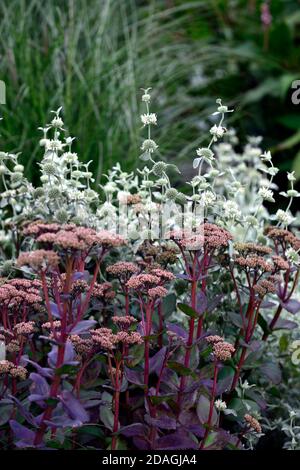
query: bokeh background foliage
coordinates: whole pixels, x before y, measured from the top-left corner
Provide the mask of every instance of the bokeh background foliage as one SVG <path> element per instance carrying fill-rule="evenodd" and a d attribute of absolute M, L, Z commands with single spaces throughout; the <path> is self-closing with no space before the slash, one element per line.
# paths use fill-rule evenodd
<path fill-rule="evenodd" d="M 300 108 L 291 103 L 291 83 L 300 76 L 299 58 L 300 18 L 299 0 L 273 0 L 268 2 L 272 18 L 268 26 L 262 24 L 262 7 L 266 2 L 251 0 L 148 1 L 128 0 L 71 0 L 42 2 L 38 0 L 1 0 L 0 7 L 0 79 L 5 81 L 7 89 L 7 104 L 0 109 L 4 119 L 1 124 L 1 149 L 21 152 L 27 175 L 35 181 L 39 167 L 33 164 L 40 159 L 38 126 L 48 121 L 50 110 L 63 106 L 65 121 L 72 134 L 77 137 L 76 150 L 84 161 L 92 160 L 98 183 L 102 175 L 118 160 L 128 171 L 137 165 L 141 138 L 139 117 L 140 87 L 154 87 L 154 110 L 159 114 L 159 129 L 155 131 L 155 138 L 159 144 L 162 157 L 189 166 L 196 148 L 202 141 L 209 123 L 203 118 L 214 108 L 216 98 L 220 97 L 237 109 L 232 116 L 235 126 L 242 136 L 261 134 L 265 139 L 265 145 L 273 150 L 276 165 L 285 170 L 294 168 L 300 178 Z"/>

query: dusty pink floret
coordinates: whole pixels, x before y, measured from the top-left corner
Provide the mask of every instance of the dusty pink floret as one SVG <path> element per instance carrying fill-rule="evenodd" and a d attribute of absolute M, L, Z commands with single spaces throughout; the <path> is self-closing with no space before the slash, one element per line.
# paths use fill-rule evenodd
<path fill-rule="evenodd" d="M 232 354 L 234 353 L 235 349 L 232 344 L 231 344 L 227 342 L 224 341 L 220 342 L 214 343 L 213 348 L 213 353 L 215 358 L 220 361 L 225 361 L 231 358 Z"/>
<path fill-rule="evenodd" d="M 18 323 L 14 326 L 14 330 L 17 335 L 28 335 L 32 334 L 35 330 L 35 322 L 31 321 L 27 321 L 29 322 L 22 322 Z"/>
<path fill-rule="evenodd" d="M 150 298 L 160 298 L 165 297 L 168 293 L 167 289 L 161 286 L 157 286 L 157 287 L 152 288 L 148 290 L 148 294 Z"/>
<path fill-rule="evenodd" d="M 115 293 L 112 289 L 112 284 L 108 282 L 105 282 L 100 284 L 96 283 L 95 284 L 92 291 L 92 296 L 94 297 L 98 297 L 103 298 L 107 300 L 110 300 L 114 298 L 116 294 Z"/>
<path fill-rule="evenodd" d="M 271 272 L 273 269 L 273 265 L 264 260 L 264 258 L 260 256 L 252 255 L 254 256 L 241 257 L 237 257 L 235 261 L 240 266 L 246 268 L 255 269 L 259 269 L 266 272 Z"/>
<path fill-rule="evenodd" d="M 216 335 L 210 335 L 206 337 L 205 338 L 205 339 L 208 343 L 213 344 L 217 343 L 225 341 L 224 340 L 224 338 L 220 336 Z"/>
<path fill-rule="evenodd" d="M 59 320 L 55 320 L 54 319 L 53 324 L 54 329 L 59 329 L 61 326 L 61 321 Z M 52 327 L 51 322 L 46 322 L 42 324 L 42 328 L 47 329 L 51 329 Z"/>
<path fill-rule="evenodd" d="M 154 285 L 158 285 L 160 282 L 160 278 L 157 276 L 150 274 L 142 274 L 134 276 L 133 276 L 128 280 L 126 284 L 128 288 L 136 289 L 143 288 L 148 288 Z"/>
<path fill-rule="evenodd" d="M 133 274 L 139 271 L 139 269 L 137 265 L 131 262 L 120 261 L 112 265 L 108 266 L 106 270 L 108 273 L 118 277 L 119 276 L 130 274 Z"/>
<path fill-rule="evenodd" d="M 175 279 L 176 277 L 172 272 L 162 269 L 158 268 L 154 268 L 156 269 L 151 270 L 151 274 L 152 273 L 156 276 L 160 277 L 162 280 L 167 281 L 171 281 Z"/>
<path fill-rule="evenodd" d="M 121 316 L 123 317 L 117 316 L 113 316 L 112 319 L 113 323 L 120 326 L 121 327 L 127 327 L 136 322 L 137 321 L 134 317 L 127 315 L 129 316 Z"/>
<path fill-rule="evenodd" d="M 190 251 L 199 250 L 203 248 L 212 249 L 225 247 L 228 245 L 228 241 L 232 239 L 232 235 L 226 230 L 214 224 L 208 223 L 204 223 L 197 228 L 195 232 L 184 230 L 171 232 L 171 236 L 178 245 L 185 249 Z"/>
<path fill-rule="evenodd" d="M 281 270 L 288 270 L 290 267 L 289 263 L 280 256 L 278 256 L 274 255 L 273 257 L 272 255 L 273 264 L 274 262 L 275 267 Z"/>
<path fill-rule="evenodd" d="M 27 265 L 36 270 L 45 269 L 48 267 L 54 268 L 58 266 L 59 262 L 59 256 L 54 251 L 48 250 L 38 250 L 34 251 L 21 253 L 17 261 L 17 266 L 23 266 Z"/>
<path fill-rule="evenodd" d="M 249 426 L 253 429 L 258 433 L 261 433 L 262 431 L 261 425 L 260 424 L 257 419 L 248 414 L 247 413 L 244 417 L 245 421 L 249 424 Z"/>

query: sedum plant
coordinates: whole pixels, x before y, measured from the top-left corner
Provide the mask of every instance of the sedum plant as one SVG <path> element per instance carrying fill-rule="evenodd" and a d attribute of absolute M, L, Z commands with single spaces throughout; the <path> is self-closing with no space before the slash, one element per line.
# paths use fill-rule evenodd
<path fill-rule="evenodd" d="M 220 449 L 252 449 L 257 447 L 276 421 L 286 435 L 284 446 L 294 448 L 297 431 L 293 420 L 287 425 L 286 411 L 279 407 L 278 398 L 286 401 L 286 408 L 296 406 L 287 384 L 299 380 L 297 348 L 299 331 L 299 260 L 300 240 L 297 234 L 297 221 L 290 212 L 291 201 L 300 196 L 294 188 L 294 174 L 288 174 L 290 188 L 280 196 L 287 200 L 286 208 L 270 214 L 264 203 L 274 204 L 277 189 L 272 180 L 276 173 L 270 153 L 260 149 L 260 139 L 250 138 L 243 150 L 236 150 L 238 142 L 233 130 L 226 130 L 226 115 L 232 111 L 218 99 L 207 146 L 195 150 L 190 162 L 195 174 L 182 190 L 172 182 L 180 173 L 175 165 L 165 162 L 153 137 L 153 128 L 159 121 L 151 109 L 150 88 L 143 90 L 141 122 L 147 138 L 141 143 L 141 167 L 136 174 L 123 172 L 119 163 L 108 172 L 98 192 L 92 189 L 93 175 L 72 149 L 73 139 L 65 131 L 60 109 L 54 112 L 52 121 L 42 131 L 41 147 L 45 151 L 40 164 L 40 186 L 34 188 L 24 177 L 16 155 L 1 152 L 1 174 L 4 191 L 1 195 L 0 368 L 0 437 L 3 448 L 72 449 Z M 272 415 L 275 411 L 282 414 L 280 423 Z"/>

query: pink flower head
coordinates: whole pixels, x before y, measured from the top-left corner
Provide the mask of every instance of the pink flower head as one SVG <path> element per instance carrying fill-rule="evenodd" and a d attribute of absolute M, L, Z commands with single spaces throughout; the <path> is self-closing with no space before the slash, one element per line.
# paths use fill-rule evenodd
<path fill-rule="evenodd" d="M 57 267 L 59 263 L 59 257 L 54 251 L 46 250 L 38 250 L 34 251 L 21 253 L 17 261 L 17 266 L 23 266 L 28 265 L 33 269 L 37 271 L 41 270 L 46 270 L 48 267 L 53 268 Z"/>
<path fill-rule="evenodd" d="M 152 288 L 148 290 L 148 294 L 150 298 L 154 299 L 155 298 L 161 298 L 165 297 L 168 293 L 167 289 L 161 286 L 157 286 L 157 287 Z"/>
<path fill-rule="evenodd" d="M 160 281 L 159 277 L 152 274 L 141 274 L 133 276 L 127 281 L 127 287 L 133 289 L 137 290 L 140 289 L 148 289 L 154 286 L 155 286 L 159 285 Z"/>
<path fill-rule="evenodd" d="M 224 341 L 215 343 L 213 345 L 213 354 L 216 359 L 220 361 L 225 361 L 231 358 L 232 354 L 234 353 L 235 349 L 232 344 L 229 343 Z"/>
<path fill-rule="evenodd" d="M 217 335 L 210 335 L 206 337 L 205 336 L 205 340 L 210 344 L 215 344 L 221 342 L 225 341 L 223 340 L 225 339 Z"/>
<path fill-rule="evenodd" d="M 33 321 L 29 321 L 27 322 L 21 322 L 16 324 L 14 328 L 15 333 L 18 335 L 28 335 L 32 334 L 35 330 L 35 324 Z"/>
<path fill-rule="evenodd" d="M 117 277 L 125 276 L 133 274 L 139 271 L 139 270 L 138 266 L 131 262 L 120 261 L 112 265 L 108 266 L 106 270 L 108 273 L 113 275 Z"/>

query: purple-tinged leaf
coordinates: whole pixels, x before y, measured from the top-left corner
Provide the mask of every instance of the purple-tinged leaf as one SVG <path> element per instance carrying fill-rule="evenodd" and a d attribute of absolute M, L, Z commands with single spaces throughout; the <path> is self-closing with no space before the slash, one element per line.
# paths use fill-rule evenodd
<path fill-rule="evenodd" d="M 279 318 L 276 323 L 273 329 L 274 331 L 276 330 L 285 329 L 289 330 L 294 329 L 298 327 L 298 325 L 296 322 Z"/>
<path fill-rule="evenodd" d="M 154 356 L 152 356 L 149 362 L 150 368 L 150 373 L 151 373 L 155 372 L 158 376 L 160 374 L 164 360 L 165 360 L 167 349 L 166 347 L 162 347 Z"/>
<path fill-rule="evenodd" d="M 72 393 L 64 389 L 58 397 L 69 416 L 74 420 L 84 423 L 89 421 L 89 415 L 82 405 L 78 399 L 76 399 Z"/>
<path fill-rule="evenodd" d="M 192 433 L 197 437 L 199 438 L 203 438 L 205 434 L 205 428 L 202 426 L 198 424 L 192 424 L 186 426 L 186 430 Z"/>
<path fill-rule="evenodd" d="M 171 450 L 198 449 L 199 445 L 189 436 L 181 431 L 180 431 L 164 436 L 156 440 L 154 447 L 158 450 L 160 449 L 165 450 Z"/>
<path fill-rule="evenodd" d="M 119 431 L 119 434 L 121 434 L 125 436 L 126 437 L 130 437 L 146 435 L 148 428 L 147 426 L 141 423 L 133 423 L 133 424 L 126 426 L 122 427 Z"/>
<path fill-rule="evenodd" d="M 67 414 L 61 414 L 63 415 L 53 417 L 51 420 L 44 420 L 45 424 L 52 428 L 65 428 L 69 427 L 74 428 L 82 426 L 82 421 L 75 419 L 70 418 Z"/>
<path fill-rule="evenodd" d="M 150 446 L 147 440 L 141 437 L 139 437 L 135 436 L 134 438 L 133 436 L 133 441 L 134 447 L 138 449 L 139 450 L 149 450 L 150 448 Z"/>
<path fill-rule="evenodd" d="M 29 360 L 27 356 L 22 356 L 22 357 L 26 364 L 27 363 L 28 363 L 34 366 L 36 369 L 39 375 L 40 375 L 47 378 L 52 378 L 54 374 L 53 370 L 49 368 L 43 367 L 42 367 L 38 364 L 35 362 L 31 360 Z"/>
<path fill-rule="evenodd" d="M 74 281 L 83 280 L 88 281 L 88 280 L 90 276 L 88 271 L 83 271 L 85 272 L 75 272 L 72 277 L 73 283 Z"/>
<path fill-rule="evenodd" d="M 36 373 L 31 373 L 29 377 L 32 381 L 32 383 L 30 387 L 30 395 L 28 396 L 28 400 L 32 402 L 38 402 L 43 401 L 47 398 L 49 397 L 50 389 L 49 385 L 44 377 Z"/>
<path fill-rule="evenodd" d="M 210 401 L 206 396 L 202 395 L 201 395 L 198 401 L 197 407 L 196 412 L 197 410 L 197 415 L 201 424 L 203 424 L 207 423 L 209 415 L 210 405 Z M 214 425 L 217 423 L 218 417 L 215 407 L 213 407 L 213 411 L 212 415 L 211 424 Z"/>
<path fill-rule="evenodd" d="M 267 301 L 262 301 L 261 306 L 260 304 L 260 308 L 270 309 L 275 307 L 276 305 L 276 303 L 271 301 L 265 300 Z"/>
<path fill-rule="evenodd" d="M 176 274 L 176 278 L 186 280 L 190 279 L 188 278 L 190 277 L 185 274 Z"/>
<path fill-rule="evenodd" d="M 35 434 L 36 433 L 22 425 L 16 421 L 14 420 L 10 420 L 10 426 L 17 440 L 18 441 L 14 444 L 19 448 L 34 447 Z"/>
<path fill-rule="evenodd" d="M 135 371 L 129 368 L 125 367 L 124 369 L 126 378 L 127 378 L 128 382 L 133 383 L 137 385 L 144 385 L 143 374 L 142 372 Z"/>
<path fill-rule="evenodd" d="M 72 326 L 69 333 L 72 334 L 79 334 L 87 331 L 97 324 L 98 323 L 94 320 L 81 320 L 83 321 L 79 321 L 73 328 Z"/>
<path fill-rule="evenodd" d="M 62 366 L 63 365 L 78 365 L 78 361 L 75 361 L 75 353 L 74 348 L 71 342 L 72 341 L 67 341 L 65 347 L 64 358 Z M 50 366 L 50 367 L 55 368 L 57 367 L 58 346 L 54 345 L 53 345 L 51 350 L 48 354 L 48 362 Z"/>
<path fill-rule="evenodd" d="M 188 336 L 188 333 L 181 327 L 180 326 L 173 323 L 168 323 L 167 325 L 167 329 L 172 332 L 176 334 L 179 337 L 185 340 L 187 340 Z"/>
<path fill-rule="evenodd" d="M 197 296 L 197 298 L 196 309 L 199 315 L 202 315 L 206 310 L 208 306 L 208 301 L 206 295 L 205 296 L 204 292 L 200 291 Z"/>
<path fill-rule="evenodd" d="M 57 318 L 61 319 L 61 314 L 59 310 L 58 305 L 52 301 L 50 301 L 50 307 L 51 313 L 54 318 Z"/>
<path fill-rule="evenodd" d="M 286 302 L 281 302 L 282 307 L 289 312 L 293 314 L 299 313 L 300 311 L 300 303 L 298 300 L 294 299 L 291 299 Z"/>
<path fill-rule="evenodd" d="M 279 367 L 276 363 L 272 362 L 267 362 L 260 367 L 260 371 L 270 380 L 275 384 L 279 384 L 280 383 L 282 379 L 282 375 L 281 371 Z"/>
<path fill-rule="evenodd" d="M 38 425 L 37 418 L 34 417 L 25 407 L 21 401 L 14 396 L 10 395 L 9 396 L 9 397 L 16 405 L 21 416 L 25 418 L 28 423 L 29 423 L 34 427 Z"/>
<path fill-rule="evenodd" d="M 150 415 L 146 415 L 145 418 L 146 422 L 151 426 L 153 426 L 156 428 L 170 430 L 176 430 L 177 426 L 176 421 L 175 419 L 168 416 L 164 416 L 157 418 L 152 418 Z"/>
<path fill-rule="evenodd" d="M 267 407 L 267 403 L 262 397 L 259 393 L 251 389 L 248 389 L 246 392 L 246 396 L 257 403 L 262 410 L 265 410 Z"/>

